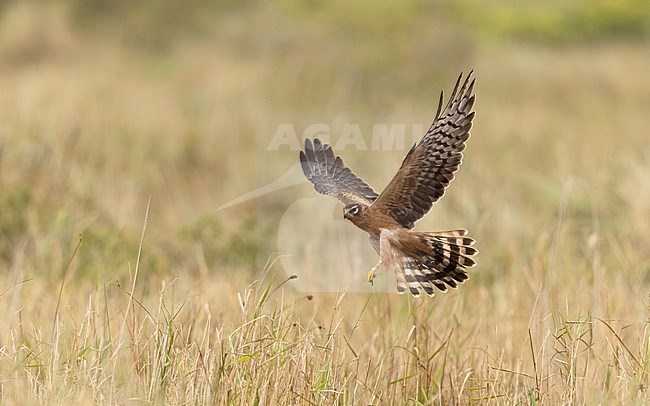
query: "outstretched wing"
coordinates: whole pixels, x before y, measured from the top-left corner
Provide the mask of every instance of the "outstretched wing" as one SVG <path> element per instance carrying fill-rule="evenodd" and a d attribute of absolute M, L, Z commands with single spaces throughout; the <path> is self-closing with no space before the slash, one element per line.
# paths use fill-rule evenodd
<path fill-rule="evenodd" d="M 344 204 L 359 203 L 369 205 L 377 198 L 378 194 L 368 185 L 361 179 L 354 174 L 349 168 L 345 166 L 341 158 L 334 155 L 333 151 L 330 145 L 321 143 L 319 139 L 310 140 L 306 138 L 305 143 L 305 150 L 300 152 L 300 160 L 303 171 L 308 180 L 313 183 L 317 192 L 335 197 Z"/>
<path fill-rule="evenodd" d="M 370 209 L 389 214 L 404 227 L 412 228 L 417 220 L 429 211 L 434 203 L 442 197 L 446 188 L 454 178 L 454 173 L 458 170 L 462 160 L 462 152 L 465 148 L 475 114 L 472 110 L 475 99 L 473 92 L 474 82 L 471 71 L 460 87 L 463 75 L 460 75 L 450 99 L 441 114 L 443 98 L 442 93 L 434 122 L 421 141 L 410 149 L 397 173 L 386 188 L 373 204 Z"/>

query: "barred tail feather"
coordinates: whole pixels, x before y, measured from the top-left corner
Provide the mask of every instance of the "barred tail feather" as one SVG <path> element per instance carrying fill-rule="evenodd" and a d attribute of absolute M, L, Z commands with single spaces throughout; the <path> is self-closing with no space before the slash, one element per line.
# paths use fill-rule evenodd
<path fill-rule="evenodd" d="M 427 253 L 423 253 L 422 257 L 426 268 L 430 269 L 432 282 L 436 287 L 442 291 L 446 291 L 447 287 L 456 288 L 458 284 L 462 283 L 468 279 L 467 268 L 475 267 L 476 263 L 472 257 L 478 253 L 477 249 L 473 247 L 475 240 L 466 236 L 468 230 L 453 230 L 451 231 L 421 233 L 417 233 L 417 237 L 431 250 Z"/>
<path fill-rule="evenodd" d="M 452 231 L 428 232 L 421 232 L 395 233 L 390 231 L 382 232 L 382 251 L 397 240 L 401 249 L 393 248 L 384 251 L 387 255 L 387 259 L 393 266 L 396 272 L 398 293 L 402 294 L 408 290 L 414 296 L 418 297 L 421 291 L 430 296 L 434 296 L 434 287 L 441 291 L 445 292 L 449 287 L 454 288 L 468 279 L 467 268 L 475 267 L 476 263 L 472 257 L 478 253 L 477 249 L 473 247 L 475 240 L 466 236 L 468 230 L 450 230 Z"/>

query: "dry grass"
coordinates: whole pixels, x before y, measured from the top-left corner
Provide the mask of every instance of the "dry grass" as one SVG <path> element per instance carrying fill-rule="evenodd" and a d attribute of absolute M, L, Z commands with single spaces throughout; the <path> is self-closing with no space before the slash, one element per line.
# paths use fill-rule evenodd
<path fill-rule="evenodd" d="M 401 8 L 390 2 L 362 18 L 356 8 L 339 4 L 319 11 L 284 1 L 278 9 L 263 6 L 225 11 L 213 28 L 166 40 L 154 51 L 124 42 L 124 31 L 116 38 L 75 29 L 74 14 L 57 2 L 42 8 L 18 1 L 0 13 L 0 310 L 0 404 L 127 403 L 205 404 L 451 404 L 455 403 L 544 404 L 642 404 L 648 402 L 650 343 L 648 296 L 650 192 L 647 113 L 650 109 L 649 45 L 644 42 L 579 45 L 557 48 L 501 42 L 481 43 L 462 32 L 436 8 Z M 460 69 L 477 71 L 478 115 L 462 170 L 447 196 L 417 228 L 468 227 L 480 245 L 479 266 L 463 288 L 428 300 L 375 292 L 303 293 L 281 268 L 276 238 L 281 217 L 294 200 L 315 195 L 309 185 L 294 186 L 220 212 L 215 208 L 286 173 L 298 160 L 294 150 L 267 151 L 271 136 L 282 123 L 292 123 L 298 131 L 315 122 L 331 124 L 333 139 L 343 123 L 357 123 L 365 132 L 375 123 L 428 124 L 440 87 L 448 90 Z M 357 151 L 342 151 L 347 162 L 379 189 L 397 168 L 404 151 Z M 323 238 L 309 262 L 340 255 L 336 242 Z M 307 239 L 327 224 L 306 217 L 298 220 Z M 358 272 L 374 264 L 372 256 L 360 254 Z M 357 232 L 358 244 L 366 246 L 365 236 Z"/>

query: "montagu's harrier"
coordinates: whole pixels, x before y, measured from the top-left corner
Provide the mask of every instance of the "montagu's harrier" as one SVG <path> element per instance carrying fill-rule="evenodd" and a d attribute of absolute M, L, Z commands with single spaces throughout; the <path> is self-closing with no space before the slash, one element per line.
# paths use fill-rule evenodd
<path fill-rule="evenodd" d="M 368 279 L 371 283 L 379 266 L 396 272 L 398 294 L 408 290 L 415 296 L 419 296 L 420 290 L 433 297 L 435 288 L 445 292 L 449 286 L 453 288 L 468 279 L 467 269 L 476 265 L 472 258 L 478 251 L 472 247 L 476 241 L 466 236 L 468 231 L 463 229 L 447 231 L 423 232 L 412 231 L 416 221 L 423 217 L 442 196 L 460 166 L 475 113 L 472 109 L 475 99 L 473 92 L 475 80 L 470 73 L 465 79 L 460 75 L 449 100 L 443 110 L 443 96 L 441 92 L 438 109 L 433 123 L 420 142 L 415 144 L 406 155 L 399 170 L 382 193 L 378 194 L 366 183 L 345 166 L 341 158 L 335 155 L 331 147 L 317 139 L 305 141 L 305 150 L 300 152 L 300 161 L 305 175 L 314 185 L 317 192 L 335 197 L 344 204 L 344 217 L 369 234 L 370 242 L 380 257 L 379 263 L 370 270 Z"/>

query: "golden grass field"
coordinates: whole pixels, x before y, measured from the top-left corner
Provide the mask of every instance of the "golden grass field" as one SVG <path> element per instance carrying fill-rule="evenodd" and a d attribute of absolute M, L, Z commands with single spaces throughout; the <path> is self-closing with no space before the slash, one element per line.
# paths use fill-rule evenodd
<path fill-rule="evenodd" d="M 97 2 L 85 9 L 58 2 L 10 2 L 0 13 L 0 404 L 484 404 L 645 404 L 650 401 L 650 146 L 650 43 L 645 35 L 580 36 L 547 26 L 549 42 L 495 25 L 474 30 L 454 7 L 388 2 L 330 3 L 285 1 L 213 7 L 205 14 L 172 7 L 149 13 L 146 6 L 109 13 Z M 267 148 L 279 125 L 290 123 L 299 133 L 314 122 L 331 125 L 333 140 L 344 123 L 354 123 L 366 130 L 376 123 L 429 125 L 441 90 L 450 91 L 460 71 L 476 73 L 477 115 L 462 167 L 447 193 L 417 228 L 427 230 L 466 227 L 478 242 L 478 265 L 460 290 L 418 299 L 382 292 L 305 292 L 280 266 L 277 237 L 281 219 L 292 202 L 316 195 L 310 184 L 301 183 L 225 209 L 217 208 L 282 176 L 298 162 L 297 150 Z M 378 190 L 387 183 L 406 151 L 357 151 L 352 148 L 340 152 L 348 165 Z M 325 238 L 309 259 L 314 264 L 340 254 L 334 241 Z M 307 217 L 298 220 L 297 235 L 317 236 L 322 224 Z M 356 243 L 370 250 L 365 234 L 348 224 Z M 369 268 L 376 262 L 366 251 L 361 262 Z"/>

